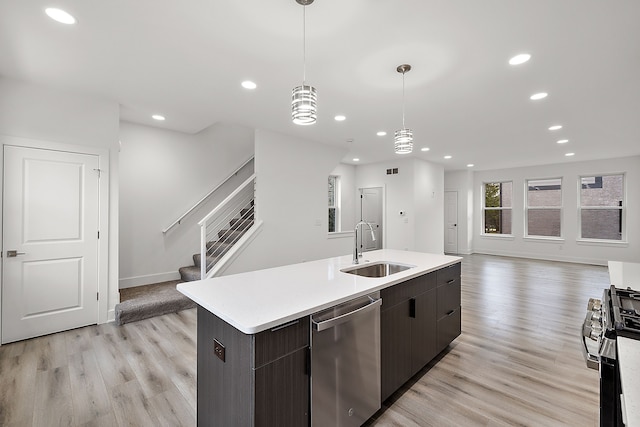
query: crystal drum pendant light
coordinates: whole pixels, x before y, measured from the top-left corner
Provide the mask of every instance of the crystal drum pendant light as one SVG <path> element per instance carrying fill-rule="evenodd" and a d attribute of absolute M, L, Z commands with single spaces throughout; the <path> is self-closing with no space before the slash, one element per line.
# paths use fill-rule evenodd
<path fill-rule="evenodd" d="M 395 151 L 398 154 L 408 154 L 412 152 L 413 148 L 413 131 L 405 127 L 405 94 L 404 96 L 405 90 L 404 77 L 405 73 L 411 70 L 411 66 L 408 64 L 402 64 L 397 67 L 397 72 L 403 74 L 403 99 L 402 122 L 402 128 L 395 131 L 394 141 Z"/>
<path fill-rule="evenodd" d="M 310 125 L 315 123 L 317 117 L 316 112 L 317 92 L 315 87 L 305 84 L 306 76 L 306 6 L 312 4 L 314 0 L 296 0 L 297 3 L 303 6 L 303 80 L 302 85 L 294 88 L 292 92 L 292 119 L 295 124 L 302 125 Z"/>

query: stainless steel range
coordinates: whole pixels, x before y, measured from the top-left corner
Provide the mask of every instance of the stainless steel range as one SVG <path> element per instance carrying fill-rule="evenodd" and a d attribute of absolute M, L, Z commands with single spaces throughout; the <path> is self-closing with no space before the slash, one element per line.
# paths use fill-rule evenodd
<path fill-rule="evenodd" d="M 620 336 L 636 340 L 640 339 L 640 292 L 630 289 L 620 289 L 613 286 L 604 290 L 602 300 L 590 299 L 588 305 L 582 333 L 584 353 L 588 367 L 600 370 L 600 426 L 623 426 L 623 404 L 620 397 L 622 393 L 619 364 L 616 341 Z"/>

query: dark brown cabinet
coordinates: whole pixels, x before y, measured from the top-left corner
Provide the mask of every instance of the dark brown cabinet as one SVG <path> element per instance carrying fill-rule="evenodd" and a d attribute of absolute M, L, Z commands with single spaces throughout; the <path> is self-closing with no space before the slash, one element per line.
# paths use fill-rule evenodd
<path fill-rule="evenodd" d="M 308 370 L 309 318 L 306 317 L 254 335 L 244 334 L 198 305 L 198 315 L 197 426 L 287 426 L 296 427 L 309 425 L 309 374 Z"/>
<path fill-rule="evenodd" d="M 382 290 L 381 295 L 383 302 L 381 310 L 381 396 L 382 402 L 387 398 L 408 380 L 437 354 L 436 345 L 436 277 L 434 273 L 430 273 Z"/>
<path fill-rule="evenodd" d="M 428 363 L 460 334 L 460 263 L 459 263 L 381 290 L 383 302 L 381 310 L 381 399 L 385 400 Z"/>

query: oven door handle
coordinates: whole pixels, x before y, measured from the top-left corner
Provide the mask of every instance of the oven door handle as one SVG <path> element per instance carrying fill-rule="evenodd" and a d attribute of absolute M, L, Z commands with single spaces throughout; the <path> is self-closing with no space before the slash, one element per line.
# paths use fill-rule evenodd
<path fill-rule="evenodd" d="M 600 361 L 598 356 L 591 353 L 588 348 L 586 342 L 587 336 L 586 338 L 583 334 L 582 338 L 583 350 L 583 354 L 588 368 L 594 369 L 595 370 L 599 370 Z"/>

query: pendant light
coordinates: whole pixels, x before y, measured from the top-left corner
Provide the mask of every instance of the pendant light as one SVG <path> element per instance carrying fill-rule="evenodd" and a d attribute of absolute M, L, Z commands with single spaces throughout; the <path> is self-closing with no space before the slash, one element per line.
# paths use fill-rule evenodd
<path fill-rule="evenodd" d="M 411 66 L 408 64 L 402 64 L 397 67 L 397 72 L 403 74 L 403 97 L 402 120 L 402 128 L 395 131 L 394 142 L 395 152 L 398 154 L 408 154 L 412 152 L 413 146 L 413 131 L 405 127 L 405 86 L 404 77 L 405 73 L 411 70 Z"/>
<path fill-rule="evenodd" d="M 295 124 L 302 125 L 310 125 L 315 123 L 317 118 L 316 113 L 317 93 L 316 88 L 310 85 L 306 85 L 306 6 L 312 4 L 314 0 L 296 0 L 297 3 L 303 6 L 303 80 L 302 85 L 294 88 L 292 92 L 292 119 Z"/>

